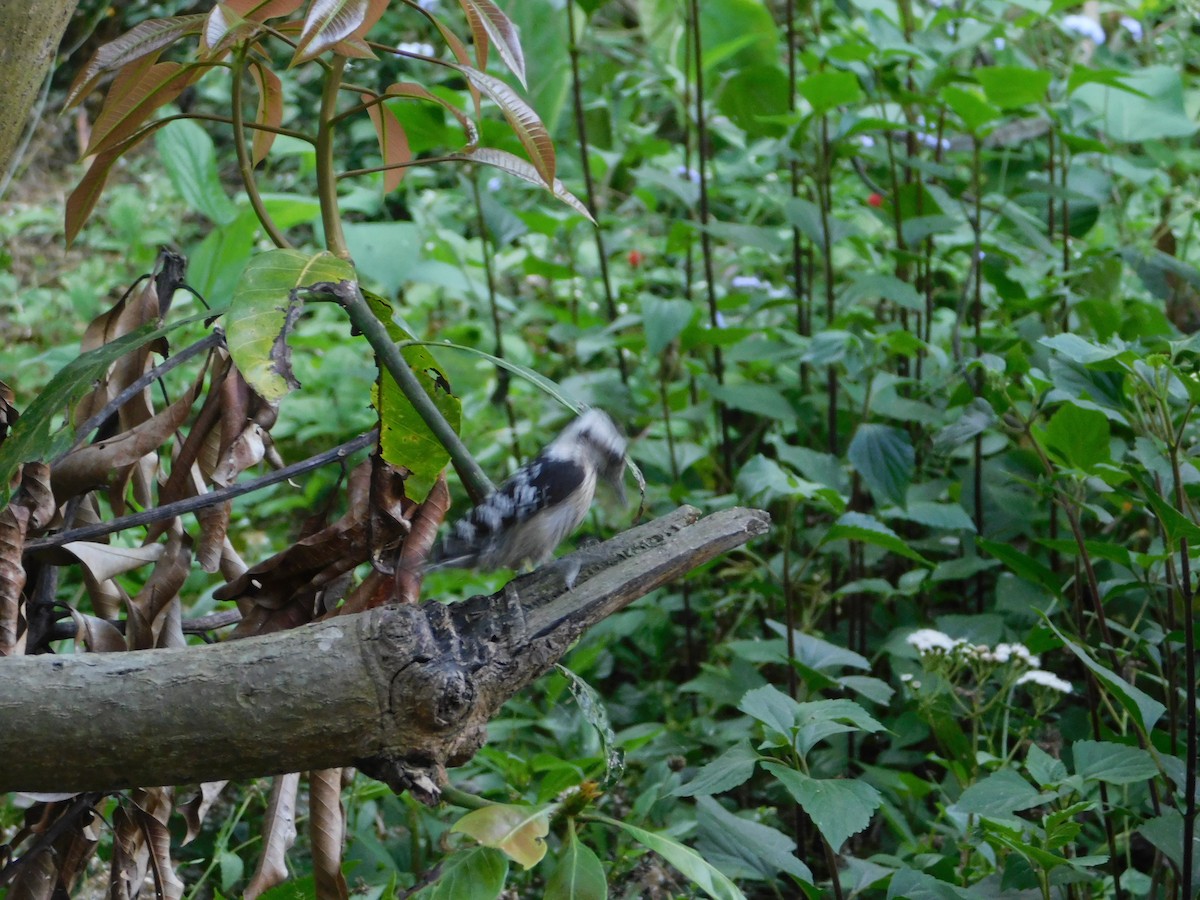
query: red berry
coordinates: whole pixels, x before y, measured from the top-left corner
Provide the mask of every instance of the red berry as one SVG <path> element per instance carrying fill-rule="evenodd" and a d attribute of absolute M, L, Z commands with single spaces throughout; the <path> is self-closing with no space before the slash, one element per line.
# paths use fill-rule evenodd
<path fill-rule="evenodd" d="M 883 206 L 884 200 L 883 196 L 877 192 L 873 192 L 868 196 L 867 201 L 868 205 L 874 208 L 879 208 Z"/>
<path fill-rule="evenodd" d="M 628 262 L 631 267 L 636 268 L 640 266 L 644 259 L 644 254 L 638 250 L 634 249 L 629 251 L 628 256 Z"/>

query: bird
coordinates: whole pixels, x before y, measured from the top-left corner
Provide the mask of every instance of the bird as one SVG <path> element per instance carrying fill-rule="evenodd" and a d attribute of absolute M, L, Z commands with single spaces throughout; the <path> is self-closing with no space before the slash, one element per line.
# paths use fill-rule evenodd
<path fill-rule="evenodd" d="M 625 501 L 623 480 L 627 459 L 627 440 L 609 415 L 597 408 L 586 409 L 534 458 L 516 471 L 509 479 L 456 522 L 431 554 L 427 571 L 448 568 L 468 568 L 480 570 L 535 568 L 551 559 L 557 546 L 578 528 L 591 507 L 598 480 L 610 485 L 623 505 Z"/>

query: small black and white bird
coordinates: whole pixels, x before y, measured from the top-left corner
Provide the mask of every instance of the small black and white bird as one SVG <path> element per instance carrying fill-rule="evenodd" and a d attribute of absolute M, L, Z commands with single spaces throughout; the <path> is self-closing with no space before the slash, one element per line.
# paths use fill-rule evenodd
<path fill-rule="evenodd" d="M 430 556 L 430 568 L 518 569 L 526 565 L 537 567 L 552 558 L 556 547 L 580 525 L 591 507 L 598 479 L 610 484 L 623 504 L 627 441 L 610 417 L 599 409 L 591 408 L 583 412 L 531 461 L 518 470 L 494 492 L 457 521 Z"/>

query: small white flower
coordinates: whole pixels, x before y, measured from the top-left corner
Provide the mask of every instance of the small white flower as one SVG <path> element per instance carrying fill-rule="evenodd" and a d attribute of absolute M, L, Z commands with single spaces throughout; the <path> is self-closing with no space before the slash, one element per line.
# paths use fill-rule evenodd
<path fill-rule="evenodd" d="M 1024 645 L 1015 643 L 1000 643 L 994 649 L 993 654 L 996 662 L 1005 663 L 1011 660 L 1019 661 L 1029 667 L 1036 668 L 1040 665 L 1040 659 L 1031 653 Z"/>
<path fill-rule="evenodd" d="M 424 11 L 430 12 L 436 9 L 439 4 L 439 0 L 417 0 L 418 7 Z"/>
<path fill-rule="evenodd" d="M 402 53 L 416 54 L 430 57 L 435 56 L 435 49 L 431 44 L 422 42 L 402 42 L 397 45 L 397 50 Z"/>
<path fill-rule="evenodd" d="M 1060 23 L 1064 31 L 1076 34 L 1098 45 L 1103 45 L 1107 39 L 1104 30 L 1096 20 L 1084 15 L 1072 14 L 1064 17 Z"/>
<path fill-rule="evenodd" d="M 1006 47 L 1006 39 L 1003 37 L 997 37 L 993 39 L 993 44 L 994 48 L 998 51 L 1003 51 Z"/>
<path fill-rule="evenodd" d="M 1135 42 L 1141 42 L 1144 36 L 1144 31 L 1142 23 L 1136 19 L 1128 16 L 1122 16 L 1119 20 L 1119 24 L 1128 32 Z"/>
<path fill-rule="evenodd" d="M 915 631 L 907 636 L 906 642 L 912 646 L 920 653 L 944 652 L 949 653 L 964 643 L 963 639 L 955 639 L 940 631 L 926 628 Z"/>
<path fill-rule="evenodd" d="M 501 189 L 503 182 L 499 176 L 493 176 L 487 181 L 486 188 L 490 193 L 496 193 Z"/>
<path fill-rule="evenodd" d="M 733 277 L 730 282 L 730 287 L 736 290 L 751 290 L 764 289 L 770 286 L 755 275 L 739 275 Z"/>
<path fill-rule="evenodd" d="M 1049 672 L 1039 669 L 1032 669 L 1021 676 L 1017 681 L 1017 685 L 1032 683 L 1064 693 L 1069 694 L 1073 692 L 1073 688 L 1070 683 Z"/>
<path fill-rule="evenodd" d="M 916 134 L 917 141 L 932 149 L 950 150 L 950 141 L 945 138 L 939 138 L 934 134 L 924 133 L 920 132 Z"/>
<path fill-rule="evenodd" d="M 698 185 L 700 182 L 700 175 L 696 170 L 686 166 L 681 165 L 675 168 L 675 174 L 679 177 Z"/>
<path fill-rule="evenodd" d="M 902 673 L 899 677 L 901 682 L 906 684 L 912 682 L 915 677 L 913 673 Z"/>
<path fill-rule="evenodd" d="M 864 135 L 859 135 L 857 139 L 860 146 L 867 149 L 873 148 L 875 145 L 875 139 L 870 135 L 862 134 Z"/>

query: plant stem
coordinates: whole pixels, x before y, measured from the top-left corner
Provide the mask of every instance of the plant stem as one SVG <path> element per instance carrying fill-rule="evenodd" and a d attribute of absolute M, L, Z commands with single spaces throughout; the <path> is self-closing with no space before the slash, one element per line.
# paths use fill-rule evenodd
<path fill-rule="evenodd" d="M 354 327 L 361 332 L 373 349 L 380 365 L 390 373 L 405 396 L 437 439 L 449 453 L 451 462 L 473 502 L 478 502 L 493 492 L 495 488 L 418 380 L 384 325 L 372 312 L 356 282 L 342 282 L 337 285 L 313 285 L 311 291 L 329 294 L 345 309 Z"/>
<path fill-rule="evenodd" d="M 252 161 L 246 145 L 243 108 L 243 83 L 245 75 L 245 47 L 241 47 L 237 54 L 232 75 L 232 116 L 235 151 L 242 182 L 256 216 L 272 241 L 279 248 L 291 248 L 291 244 L 277 226 L 266 209 L 255 181 Z"/>
<path fill-rule="evenodd" d="M 349 260 L 350 256 L 342 230 L 337 197 L 337 181 L 333 160 L 333 119 L 336 113 L 337 100 L 343 72 L 347 61 L 345 57 L 335 56 L 330 68 L 323 92 L 319 116 L 316 149 L 316 165 L 317 187 L 325 236 L 325 247 L 339 258 Z"/>

